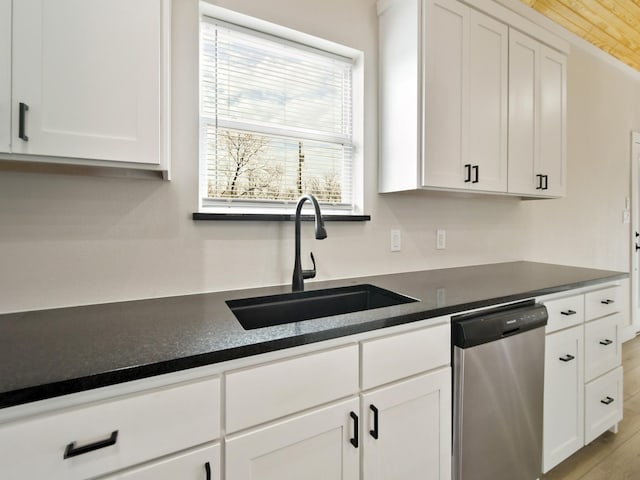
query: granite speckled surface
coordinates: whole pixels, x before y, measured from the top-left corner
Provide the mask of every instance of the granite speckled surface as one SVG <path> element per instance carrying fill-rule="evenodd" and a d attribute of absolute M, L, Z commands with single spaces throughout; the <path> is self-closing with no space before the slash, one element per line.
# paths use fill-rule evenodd
<path fill-rule="evenodd" d="M 226 304 L 226 300 L 290 292 L 290 285 L 282 286 L 26 312 L 0 315 L 0 408 L 11 406 L 128 381 L 306 344 L 501 303 L 554 293 L 627 277 L 627 273 L 527 262 L 506 263 L 308 283 L 305 289 L 310 290 L 368 283 L 419 299 L 419 302 L 247 331 L 243 329 Z"/>

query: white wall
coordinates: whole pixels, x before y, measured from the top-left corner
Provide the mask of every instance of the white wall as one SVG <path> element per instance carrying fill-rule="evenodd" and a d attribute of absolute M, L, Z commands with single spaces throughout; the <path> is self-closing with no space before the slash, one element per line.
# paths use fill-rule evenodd
<path fill-rule="evenodd" d="M 293 223 L 272 222 L 195 222 L 190 218 L 197 205 L 198 157 L 197 94 L 197 0 L 174 0 L 172 133 L 173 181 L 167 182 L 109 178 L 0 172 L 0 312 L 16 311 L 286 283 L 290 281 L 293 262 Z M 638 98 L 625 98 L 637 85 L 582 53 L 572 54 L 569 66 L 569 195 L 565 200 L 529 202 L 503 197 L 478 197 L 433 193 L 377 194 L 377 64 L 377 20 L 374 0 L 220 0 L 214 3 L 365 51 L 365 163 L 365 207 L 373 221 L 362 223 L 327 223 L 328 238 L 320 242 L 311 239 L 311 225 L 304 226 L 303 252 L 313 248 L 318 264 L 318 280 L 392 272 L 525 259 L 541 260 L 625 270 L 624 227 L 612 217 L 621 210 L 621 198 L 628 194 L 628 129 L 637 123 Z M 402 252 L 389 253 L 389 231 L 394 227 L 402 230 Z M 447 230 L 447 250 L 435 250 L 435 229 Z M 582 118 L 592 111 L 603 118 L 599 121 Z"/>
<path fill-rule="evenodd" d="M 626 197 L 630 197 L 630 146 L 632 130 L 640 131 L 640 81 L 621 70 L 614 68 L 581 49 L 574 47 L 568 61 L 568 89 L 567 196 L 562 200 L 539 202 L 529 205 L 532 225 L 531 238 L 533 242 L 528 257 L 533 260 L 623 271 L 629 271 L 630 253 L 629 241 L 630 225 L 622 223 Z"/>

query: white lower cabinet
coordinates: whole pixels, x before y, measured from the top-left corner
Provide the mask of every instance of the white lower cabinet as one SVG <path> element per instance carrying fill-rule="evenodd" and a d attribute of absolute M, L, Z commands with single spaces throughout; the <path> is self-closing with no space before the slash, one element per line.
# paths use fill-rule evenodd
<path fill-rule="evenodd" d="M 548 335 L 546 341 L 543 440 L 543 471 L 547 471 L 560 462 L 581 448 L 584 444 L 584 405 L 583 392 L 584 384 L 583 365 L 584 361 L 583 332 L 583 327 L 581 325 Z"/>
<path fill-rule="evenodd" d="M 449 367 L 423 375 L 362 394 L 363 427 L 362 432 L 363 478 L 367 480 L 409 480 L 416 479 L 449 480 L 451 476 L 450 460 L 451 436 L 451 418 L 450 414 L 451 398 L 451 373 Z"/>
<path fill-rule="evenodd" d="M 358 410 L 358 400 L 354 398 L 328 407 L 297 416 L 226 439 L 226 480 L 355 480 L 359 479 Z"/>
<path fill-rule="evenodd" d="M 609 429 L 615 429 L 622 418 L 622 377 L 620 329 L 623 322 L 624 305 L 616 300 L 621 297 L 621 283 L 609 283 L 597 288 L 569 292 L 570 296 L 542 300 L 549 312 L 546 340 L 543 433 L 543 473 L 547 472 L 562 461 Z"/>
<path fill-rule="evenodd" d="M 450 327 L 446 322 L 433 326 L 396 333 L 343 346 L 233 371 L 226 376 L 226 406 L 227 432 L 236 432 L 226 437 L 226 480 L 357 480 L 362 477 L 367 480 L 451 480 L 451 406 Z"/>
<path fill-rule="evenodd" d="M 104 477 L 103 480 L 221 480 L 220 459 L 220 444 L 215 444 L 186 452 L 147 465 Z"/>

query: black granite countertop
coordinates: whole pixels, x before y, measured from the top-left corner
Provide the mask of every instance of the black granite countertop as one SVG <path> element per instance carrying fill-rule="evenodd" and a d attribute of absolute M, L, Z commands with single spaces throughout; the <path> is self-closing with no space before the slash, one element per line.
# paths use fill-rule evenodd
<path fill-rule="evenodd" d="M 242 328 L 226 304 L 226 300 L 290 292 L 290 286 L 282 286 L 36 311 L 0 315 L 0 408 L 11 406 L 152 376 L 282 349 L 501 303 L 563 291 L 627 277 L 626 273 L 526 262 L 505 263 L 307 283 L 308 290 L 368 283 L 416 298 L 419 302 L 247 331 Z"/>

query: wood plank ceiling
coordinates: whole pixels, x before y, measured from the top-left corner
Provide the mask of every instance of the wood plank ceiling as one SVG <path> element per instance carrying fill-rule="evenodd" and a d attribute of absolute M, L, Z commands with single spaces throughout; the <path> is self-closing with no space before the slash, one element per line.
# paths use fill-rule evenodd
<path fill-rule="evenodd" d="M 640 0 L 520 0 L 560 25 L 640 72 Z"/>

